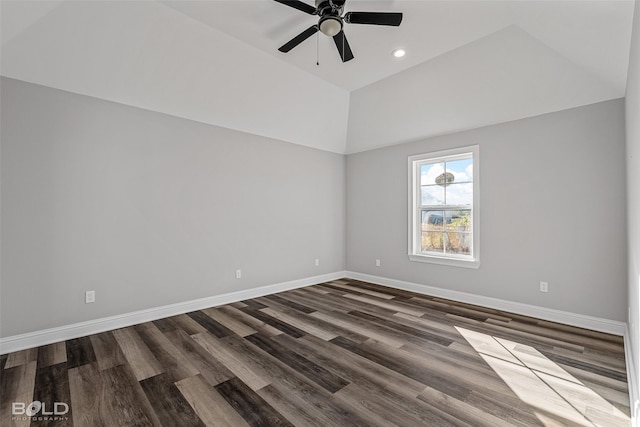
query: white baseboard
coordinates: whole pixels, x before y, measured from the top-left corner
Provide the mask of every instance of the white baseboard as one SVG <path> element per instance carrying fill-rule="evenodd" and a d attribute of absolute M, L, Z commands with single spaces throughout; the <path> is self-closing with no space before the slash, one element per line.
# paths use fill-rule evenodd
<path fill-rule="evenodd" d="M 631 340 L 629 327 L 627 323 L 624 330 L 625 356 L 628 388 L 629 394 L 631 417 L 632 415 L 632 427 L 636 427 L 640 426 L 640 383 L 637 374 L 637 372 L 631 348 Z"/>
<path fill-rule="evenodd" d="M 620 336 L 624 336 L 626 324 L 621 322 L 547 308 L 462 292 L 409 282 L 366 274 L 346 271 L 346 277 L 363 281 L 418 293 L 486 307 L 560 323 L 612 334 Z"/>
<path fill-rule="evenodd" d="M 624 336 L 626 327 L 625 323 L 536 306 L 424 285 L 371 275 L 348 271 L 340 271 L 331 273 L 219 295 L 118 315 L 12 336 L 0 339 L 0 354 L 3 354 L 129 326 L 202 309 L 231 303 L 347 277 L 390 287 L 482 306 L 598 331 Z"/>
<path fill-rule="evenodd" d="M 57 327 L 8 337 L 0 339 L 0 354 L 8 353 L 98 333 L 194 311 L 280 292 L 321 283 L 342 278 L 347 274 L 343 271 L 342 271 L 244 290 L 153 308 Z"/>

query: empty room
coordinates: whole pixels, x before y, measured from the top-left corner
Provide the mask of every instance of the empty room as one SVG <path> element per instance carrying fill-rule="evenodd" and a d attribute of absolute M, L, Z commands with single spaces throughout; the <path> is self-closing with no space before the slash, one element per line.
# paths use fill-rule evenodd
<path fill-rule="evenodd" d="M 427 0 L 99 0 L 0 0 L 0 426 L 604 426 L 639 426 L 640 412 L 640 6 L 639 0 Z"/>

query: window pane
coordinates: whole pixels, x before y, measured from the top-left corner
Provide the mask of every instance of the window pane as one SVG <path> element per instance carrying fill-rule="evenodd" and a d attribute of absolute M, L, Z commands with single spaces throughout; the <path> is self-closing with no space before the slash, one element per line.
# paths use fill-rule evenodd
<path fill-rule="evenodd" d="M 443 230 L 444 218 L 444 211 L 424 210 L 421 213 L 421 232 L 430 231 Z"/>
<path fill-rule="evenodd" d="M 476 268 L 478 264 L 477 227 L 473 222 L 477 207 L 473 205 L 477 197 L 478 179 L 473 179 L 477 171 L 478 162 L 475 157 L 478 152 L 478 146 L 467 147 L 409 156 L 409 188 L 411 196 L 409 200 L 410 215 L 415 221 L 409 228 L 409 248 L 411 260 L 437 263 L 451 265 Z"/>
<path fill-rule="evenodd" d="M 473 183 L 467 183 L 457 184 L 453 183 L 446 186 L 446 204 L 451 205 L 467 205 L 471 206 L 473 202 Z"/>
<path fill-rule="evenodd" d="M 441 186 L 437 185 L 431 186 L 421 186 L 421 205 L 443 205 L 445 202 L 445 188 Z"/>
<path fill-rule="evenodd" d="M 456 183 L 473 182 L 473 166 L 472 159 L 462 159 L 464 160 L 446 161 L 446 171 L 454 175 L 454 181 L 452 181 Z"/>
<path fill-rule="evenodd" d="M 445 214 L 446 222 L 445 226 L 447 231 L 458 232 L 472 232 L 472 223 L 471 210 L 454 210 L 452 211 L 446 211 Z"/>
<path fill-rule="evenodd" d="M 421 185 L 436 185 L 436 178 L 440 175 L 445 172 L 445 163 L 432 163 L 430 164 L 424 164 L 420 166 Z"/>
<path fill-rule="evenodd" d="M 446 238 L 446 245 L 447 247 L 446 252 L 459 254 L 470 255 L 471 254 L 472 240 L 472 233 L 462 232 L 445 232 Z"/>
<path fill-rule="evenodd" d="M 427 251 L 432 252 L 443 252 L 444 246 L 444 234 L 441 232 L 421 232 L 421 251 L 423 252 Z"/>

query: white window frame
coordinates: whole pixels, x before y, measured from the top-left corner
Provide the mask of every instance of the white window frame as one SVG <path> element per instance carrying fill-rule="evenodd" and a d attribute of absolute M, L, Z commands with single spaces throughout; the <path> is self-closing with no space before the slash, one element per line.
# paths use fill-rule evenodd
<path fill-rule="evenodd" d="M 409 156 L 408 161 L 409 178 L 408 183 L 408 211 L 409 215 L 408 222 L 408 256 L 411 261 L 422 262 L 469 268 L 480 268 L 480 214 L 480 174 L 479 145 L 470 146 Z M 421 227 L 420 221 L 421 199 L 420 165 L 426 161 L 433 163 L 440 161 L 450 161 L 470 156 L 471 154 L 473 165 L 473 190 L 472 221 L 472 246 L 471 255 L 453 254 L 442 254 L 424 253 L 420 251 Z"/>

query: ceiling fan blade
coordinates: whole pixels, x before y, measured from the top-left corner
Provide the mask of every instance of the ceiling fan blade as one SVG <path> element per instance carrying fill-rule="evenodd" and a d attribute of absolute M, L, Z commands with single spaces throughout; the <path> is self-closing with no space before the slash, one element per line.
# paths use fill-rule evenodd
<path fill-rule="evenodd" d="M 282 52 L 288 52 L 295 47 L 314 34 L 318 31 L 318 25 L 313 25 L 301 33 L 279 48 L 278 50 Z"/>
<path fill-rule="evenodd" d="M 347 12 L 344 16 L 344 21 L 348 23 L 359 24 L 385 25 L 390 26 L 399 26 L 402 21 L 403 15 L 401 12 Z"/>
<path fill-rule="evenodd" d="M 344 63 L 354 58 L 352 51 L 344 33 L 344 31 L 341 31 L 333 37 L 335 43 L 341 58 Z"/>
<path fill-rule="evenodd" d="M 316 8 L 308 4 L 298 0 L 274 0 L 276 1 L 283 4 L 309 14 L 312 15 L 316 14 Z"/>

